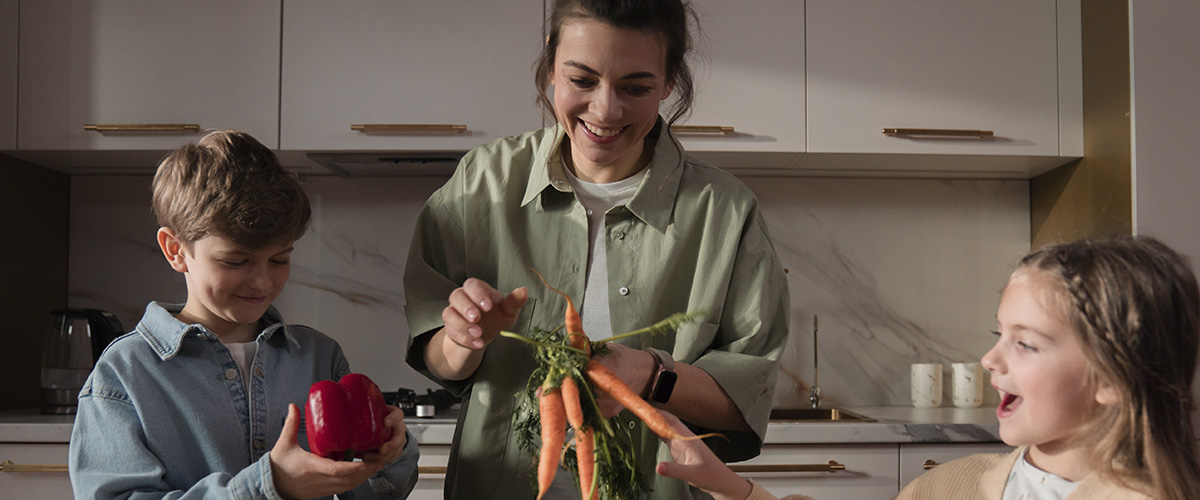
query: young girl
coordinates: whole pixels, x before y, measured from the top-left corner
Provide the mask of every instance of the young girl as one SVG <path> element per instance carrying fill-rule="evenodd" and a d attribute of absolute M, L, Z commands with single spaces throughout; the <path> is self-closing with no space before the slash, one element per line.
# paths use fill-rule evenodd
<path fill-rule="evenodd" d="M 1200 292 L 1193 272 L 1181 256 L 1157 240 L 1146 237 L 1116 236 L 1044 247 L 1026 256 L 1008 281 L 998 311 L 998 342 L 981 359 L 1002 399 L 997 408 L 1002 441 L 1019 448 L 1007 455 L 975 455 L 946 463 L 916 479 L 901 491 L 898 499 L 1135 499 L 1183 500 L 1200 498 L 1200 472 L 1190 414 L 1194 406 L 1191 386 L 1200 344 Z M 716 484 L 696 484 L 720 498 L 746 498 L 754 485 L 730 480 L 728 475 L 712 473 L 711 458 L 693 442 L 670 442 L 674 464 L 660 464 L 659 473 L 673 477 L 702 479 Z M 703 476 L 690 475 L 693 468 L 708 470 Z"/>

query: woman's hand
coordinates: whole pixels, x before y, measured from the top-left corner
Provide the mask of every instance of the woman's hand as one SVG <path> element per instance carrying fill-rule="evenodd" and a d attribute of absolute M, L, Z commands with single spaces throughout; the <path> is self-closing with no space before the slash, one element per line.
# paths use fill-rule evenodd
<path fill-rule="evenodd" d="M 753 486 L 745 479 L 740 477 L 730 469 L 700 440 L 685 440 L 667 439 L 667 443 L 674 462 L 659 462 L 655 471 L 660 475 L 682 480 L 711 494 L 715 500 L 744 500 L 748 498 Z M 693 432 L 689 429 L 675 416 L 667 411 L 659 410 L 676 432 L 685 437 L 695 436 Z"/>
<path fill-rule="evenodd" d="M 648 352 L 631 348 L 615 343 L 608 343 L 607 347 L 612 351 L 607 354 L 594 356 L 593 359 L 606 366 L 625 382 L 636 393 L 643 396 L 647 393 L 654 374 L 655 358 Z M 624 406 L 602 391 L 596 391 L 597 403 L 599 409 L 605 418 L 611 418 L 623 410 Z"/>
<path fill-rule="evenodd" d="M 444 310 L 442 316 L 445 326 L 444 330 L 447 340 L 465 349 L 472 350 L 483 350 L 502 331 L 513 327 L 528 296 L 528 291 L 524 288 L 517 288 L 507 295 L 503 294 L 482 280 L 471 278 L 464 282 L 463 286 L 454 290 L 449 297 L 449 304 Z"/>
<path fill-rule="evenodd" d="M 280 437 L 269 454 L 274 485 L 281 496 L 291 499 L 328 496 L 348 491 L 358 486 L 383 468 L 384 462 L 355 461 L 351 462 L 329 460 L 306 451 L 297 444 L 299 425 L 299 411 L 295 404 L 291 404 Z M 401 440 L 405 439 L 401 430 Z M 394 443 L 394 438 L 386 446 Z"/>

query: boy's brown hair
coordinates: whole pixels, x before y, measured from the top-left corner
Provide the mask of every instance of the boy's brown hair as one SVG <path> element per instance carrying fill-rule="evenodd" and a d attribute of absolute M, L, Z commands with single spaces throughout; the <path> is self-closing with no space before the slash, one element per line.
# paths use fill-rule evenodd
<path fill-rule="evenodd" d="M 274 153 L 249 134 L 235 130 L 216 130 L 208 133 L 195 144 L 188 144 L 169 154 L 160 163 L 152 183 L 152 205 L 160 226 L 171 229 L 182 244 L 188 245 L 208 235 L 220 235 L 243 249 L 256 250 L 271 244 L 289 244 L 299 239 L 308 228 L 311 212 L 309 201 L 296 176 L 282 167 Z"/>

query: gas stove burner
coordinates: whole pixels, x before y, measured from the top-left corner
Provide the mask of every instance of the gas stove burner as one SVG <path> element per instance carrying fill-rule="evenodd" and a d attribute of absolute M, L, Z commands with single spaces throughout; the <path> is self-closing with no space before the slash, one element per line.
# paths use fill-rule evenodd
<path fill-rule="evenodd" d="M 414 416 L 422 418 L 434 418 L 438 412 L 446 411 L 463 400 L 459 397 L 453 396 L 450 392 L 443 389 L 433 390 L 428 388 L 425 394 L 418 395 L 413 389 L 399 388 L 396 392 L 383 392 L 386 403 L 401 409 L 406 416 Z"/>

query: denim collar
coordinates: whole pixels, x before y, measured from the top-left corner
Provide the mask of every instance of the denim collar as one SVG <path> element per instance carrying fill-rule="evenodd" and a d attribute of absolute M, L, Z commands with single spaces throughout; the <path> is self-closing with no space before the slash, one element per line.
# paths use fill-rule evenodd
<path fill-rule="evenodd" d="M 210 330 L 199 324 L 185 324 L 175 317 L 183 308 L 184 304 L 171 304 L 159 302 L 152 302 L 147 306 L 145 314 L 138 324 L 135 331 L 141 335 L 162 360 L 170 360 L 179 352 L 184 339 L 191 336 L 219 342 L 219 338 Z M 268 326 L 258 336 L 256 342 L 269 340 L 280 331 L 293 349 L 299 349 L 300 345 L 284 323 L 280 313 L 271 305 L 263 316 Z"/>

